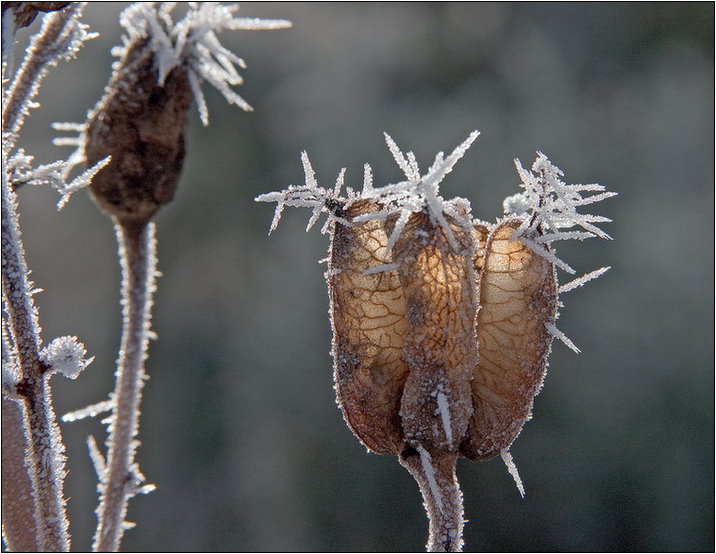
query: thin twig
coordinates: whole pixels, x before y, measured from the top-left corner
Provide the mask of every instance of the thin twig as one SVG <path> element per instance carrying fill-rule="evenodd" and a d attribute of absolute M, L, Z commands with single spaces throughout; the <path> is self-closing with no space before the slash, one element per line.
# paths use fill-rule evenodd
<path fill-rule="evenodd" d="M 98 552 L 117 551 L 121 540 L 128 499 L 137 492 L 138 478 L 134 460 L 137 443 L 135 438 L 138 432 L 141 392 L 145 378 L 144 363 L 147 356 L 148 339 L 155 274 L 155 235 L 153 223 L 117 223 L 116 227 L 122 271 L 123 332 L 114 397 L 116 403 L 112 418 L 108 447 L 107 478 L 102 484 L 102 494 L 98 511 L 99 521 L 93 549 Z"/>
<path fill-rule="evenodd" d="M 28 273 L 18 221 L 16 195 L 10 188 L 3 172 L 2 185 L 2 286 L 11 337 L 21 374 L 21 380 L 17 386 L 17 393 L 21 396 L 28 443 L 26 463 L 32 484 L 39 549 L 43 551 L 69 551 L 69 537 L 63 490 L 65 451 L 53 408 L 50 388 L 47 379 L 47 368 L 40 359 L 39 351 L 41 343 L 40 328 L 32 296 L 32 286 L 27 277 Z"/>

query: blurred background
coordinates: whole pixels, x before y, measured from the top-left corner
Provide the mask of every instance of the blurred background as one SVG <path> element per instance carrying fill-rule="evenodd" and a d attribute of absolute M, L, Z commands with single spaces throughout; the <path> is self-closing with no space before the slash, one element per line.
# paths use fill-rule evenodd
<path fill-rule="evenodd" d="M 613 269 L 588 287 L 565 294 L 559 326 L 582 350 L 580 356 L 555 342 L 544 390 L 536 399 L 534 417 L 511 448 L 528 493 L 522 500 L 501 460 L 459 463 L 458 474 L 465 496 L 467 550 L 492 551 L 714 551 L 714 3 L 243 3 L 239 15 L 293 20 L 292 30 L 223 33 L 220 41 L 247 61 L 246 83 L 237 90 L 256 110 L 246 114 L 205 86 L 211 122 L 205 129 L 194 107 L 188 132 L 188 155 L 178 195 L 158 216 L 160 278 L 153 325 L 160 338 L 151 345 L 141 424 L 140 465 L 157 492 L 131 500 L 128 519 L 139 524 L 123 538 L 124 551 L 418 551 L 424 548 L 428 528 L 417 485 L 393 457 L 368 454 L 344 423 L 334 400 L 327 296 L 322 266 L 329 240 L 316 229 L 304 233 L 310 212 L 287 209 L 278 230 L 266 236 L 275 206 L 253 202 L 256 195 L 304 182 L 299 153 L 307 149 L 321 183 L 331 187 L 340 168 L 347 167 L 347 183 L 359 188 L 365 161 L 373 166 L 377 186 L 401 178 L 382 137 L 385 130 L 427 168 L 439 150 L 450 151 L 475 128 L 483 133 L 442 185 L 442 195 L 467 197 L 477 217 L 493 220 L 501 214 L 501 199 L 518 191 L 513 158 L 530 165 L 538 149 L 564 170 L 567 183 L 597 182 L 620 194 L 594 210 L 615 220 L 603 227 L 615 240 L 562 245 L 559 255 L 582 273 L 609 264 Z M 120 333 L 119 274 L 113 227 L 82 192 L 60 213 L 55 211 L 56 192 L 32 187 L 21 192 L 21 220 L 32 278 L 45 292 L 37 296 L 45 340 L 76 333 L 96 359 L 77 381 L 52 380 L 60 414 L 105 399 L 111 389 Z M 23 147 L 43 163 L 65 155 L 68 150 L 51 146 L 53 121 L 81 121 L 99 98 L 110 75 L 110 48 L 120 42 L 118 15 L 126 3 L 93 3 L 86 9 L 86 22 L 102 35 L 49 75 L 23 135 Z M 89 548 L 95 524 L 96 480 L 84 443 L 89 433 L 103 441 L 104 428 L 96 419 L 62 425 L 69 456 L 68 497 L 75 551 Z"/>

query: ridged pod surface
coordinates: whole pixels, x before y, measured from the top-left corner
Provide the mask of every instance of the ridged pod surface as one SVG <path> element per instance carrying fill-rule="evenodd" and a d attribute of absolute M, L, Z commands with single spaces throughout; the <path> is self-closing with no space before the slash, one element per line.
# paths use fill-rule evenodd
<path fill-rule="evenodd" d="M 450 225 L 455 240 L 453 245 L 442 227 L 436 225 L 427 214 L 421 212 L 411 215 L 396 244 L 393 251 L 406 301 L 406 318 L 409 324 L 403 353 L 410 369 L 403 394 L 400 413 L 404 432 L 409 440 L 423 446 L 430 451 L 437 450 L 455 452 L 465 432 L 472 409 L 470 378 L 477 359 L 477 347 L 475 337 L 476 294 L 474 272 L 470 262 L 473 252 L 470 233 L 456 225 Z"/>
<path fill-rule="evenodd" d="M 552 337 L 545 325 L 555 320 L 557 307 L 557 282 L 553 264 L 533 251 L 518 240 L 510 240 L 522 221 L 514 218 L 501 221 L 488 236 L 484 258 L 476 255 L 475 264 L 478 272 L 479 306 L 476 329 L 479 346 L 479 363 L 475 366 L 471 382 L 474 408 L 467 435 L 461 446 L 461 453 L 472 460 L 488 460 L 509 447 L 521 430 L 524 422 L 530 418 L 534 398 L 541 388 L 545 376 Z"/>
<path fill-rule="evenodd" d="M 350 428 L 369 449 L 377 453 L 399 454 L 406 447 L 399 414 L 401 395 L 410 369 L 403 359 L 403 348 L 408 329 L 408 322 L 405 316 L 405 298 L 397 271 L 393 270 L 365 273 L 370 269 L 388 263 L 386 248 L 388 240 L 383 220 L 371 220 L 349 225 L 336 222 L 332 237 L 327 275 L 333 332 L 334 377 L 338 403 Z M 349 207 L 342 216 L 350 222 L 356 217 L 379 209 L 375 203 L 362 201 Z"/>

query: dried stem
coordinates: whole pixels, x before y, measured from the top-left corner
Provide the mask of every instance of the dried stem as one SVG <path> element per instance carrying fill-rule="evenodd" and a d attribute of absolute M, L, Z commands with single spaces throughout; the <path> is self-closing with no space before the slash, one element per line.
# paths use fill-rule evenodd
<path fill-rule="evenodd" d="M 2 185 L 2 276 L 3 296 L 9 321 L 9 329 L 22 379 L 17 386 L 17 392 L 21 398 L 27 443 L 26 466 L 30 476 L 35 504 L 35 522 L 37 527 L 39 551 L 69 551 L 69 537 L 62 483 L 66 473 L 64 466 L 64 448 L 52 404 L 51 392 L 47 378 L 47 368 L 40 359 L 39 352 L 41 342 L 40 329 L 32 296 L 32 285 L 27 277 L 28 273 L 18 221 L 16 197 L 3 172 Z"/>
<path fill-rule="evenodd" d="M 147 356 L 148 338 L 151 314 L 152 296 L 155 289 L 155 236 L 153 223 L 116 223 L 122 272 L 123 335 L 118 364 L 116 386 L 114 393 L 115 407 L 110 428 L 108 459 L 106 479 L 101 483 L 102 495 L 98 510 L 99 520 L 93 549 L 99 552 L 118 551 L 124 527 L 123 523 L 126 515 L 128 499 L 136 494 L 139 479 L 134 460 L 137 443 L 135 438 L 138 432 L 141 392 L 145 378 L 144 363 Z"/>
<path fill-rule="evenodd" d="M 414 477 L 420 488 L 429 520 L 429 537 L 426 549 L 430 552 L 462 552 L 463 542 L 462 535 L 464 518 L 462 495 L 455 473 L 457 453 L 435 452 L 431 455 L 424 447 L 418 445 L 417 450 L 410 449 L 399 456 L 399 461 Z"/>

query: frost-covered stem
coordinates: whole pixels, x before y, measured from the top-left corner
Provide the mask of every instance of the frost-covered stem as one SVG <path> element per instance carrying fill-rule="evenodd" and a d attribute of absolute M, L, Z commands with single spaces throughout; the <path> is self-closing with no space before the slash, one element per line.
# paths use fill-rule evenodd
<path fill-rule="evenodd" d="M 429 538 L 426 546 L 427 552 L 462 552 L 463 541 L 462 536 L 464 518 L 462 495 L 455 473 L 455 469 L 457 457 L 457 453 L 435 452 L 432 455 L 420 445 L 417 450 L 412 450 L 399 456 L 399 461 L 411 474 L 417 482 L 424 500 L 424 504 L 429 520 Z"/>
<path fill-rule="evenodd" d="M 44 17 L 42 29 L 33 37 L 24 60 L 15 77 L 3 103 L 2 118 L 2 128 L 4 135 L 4 147 L 8 152 L 13 147 L 17 132 L 22 125 L 31 102 L 39 90 L 42 80 L 47 73 L 47 69 L 57 61 L 61 55 L 66 54 L 69 46 L 67 39 L 71 32 L 70 25 L 75 19 L 79 17 L 84 9 L 85 3 L 75 3 L 63 10 L 54 12 Z"/>
<path fill-rule="evenodd" d="M 2 520 L 3 538 L 10 552 L 34 552 L 39 551 L 34 515 L 35 509 L 32 493 L 32 483 L 24 463 L 27 442 L 24 433 L 24 421 L 22 407 L 16 402 L 2 395 L 2 507 Z"/>
<path fill-rule="evenodd" d="M 111 420 L 106 480 L 101 484 L 102 492 L 98 513 L 99 521 L 94 543 L 94 552 L 117 552 L 123 532 L 128 500 L 135 493 L 136 477 L 134 457 L 137 444 L 136 439 L 139 423 L 141 392 L 145 378 L 144 363 L 147 356 L 148 339 L 155 274 L 155 235 L 153 223 L 116 223 L 122 274 L 123 328 L 114 395 L 116 404 Z"/>
<path fill-rule="evenodd" d="M 63 491 L 64 467 L 64 448 L 52 404 L 51 393 L 46 373 L 47 367 L 40 361 L 39 352 L 41 342 L 40 331 L 32 295 L 18 221 L 16 196 L 9 186 L 4 172 L 2 182 L 2 286 L 11 337 L 22 379 L 17 386 L 17 393 L 21 395 L 27 443 L 26 466 L 30 476 L 35 503 L 35 522 L 37 527 L 39 551 L 69 551 L 69 538 Z"/>

